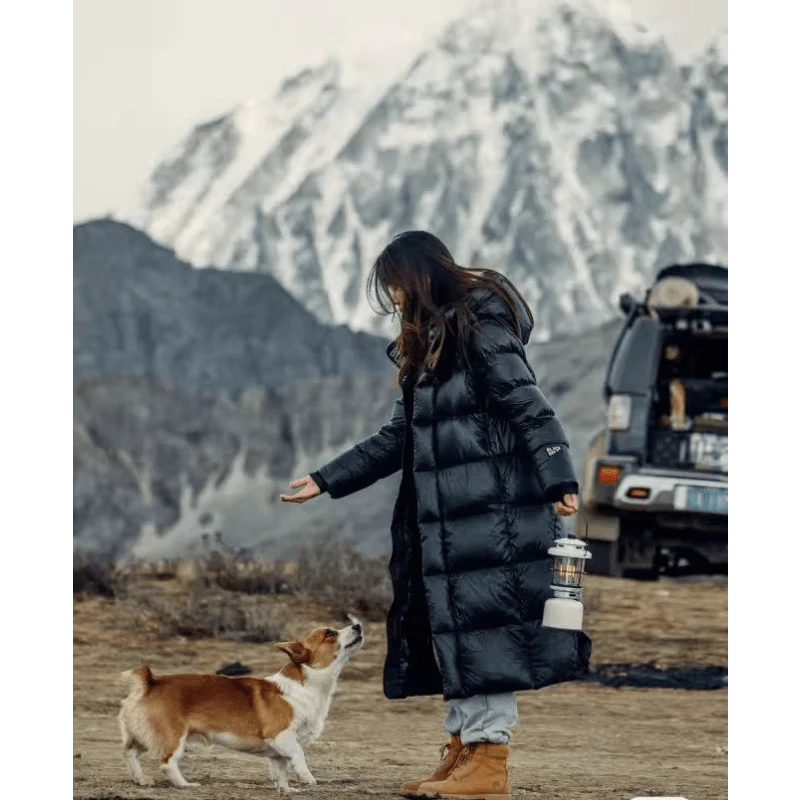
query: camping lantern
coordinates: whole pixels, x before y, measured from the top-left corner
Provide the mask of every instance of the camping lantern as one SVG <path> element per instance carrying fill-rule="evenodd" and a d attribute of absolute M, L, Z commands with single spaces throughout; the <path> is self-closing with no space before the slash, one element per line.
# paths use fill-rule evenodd
<path fill-rule="evenodd" d="M 542 626 L 568 630 L 582 630 L 583 611 L 581 581 L 586 560 L 592 557 L 585 542 L 576 538 L 558 538 L 548 552 L 553 558 L 553 576 L 551 586 L 554 595 L 545 602 Z"/>

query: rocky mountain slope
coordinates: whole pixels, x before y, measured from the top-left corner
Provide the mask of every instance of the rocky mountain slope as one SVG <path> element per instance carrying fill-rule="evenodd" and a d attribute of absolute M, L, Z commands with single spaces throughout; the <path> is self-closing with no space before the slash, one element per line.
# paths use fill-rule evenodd
<path fill-rule="evenodd" d="M 295 557 L 304 541 L 328 535 L 349 541 L 361 551 L 373 554 L 389 551 L 388 523 L 400 478 L 397 474 L 352 497 L 335 500 L 326 497 L 298 506 L 279 503 L 278 495 L 287 489 L 289 480 L 308 473 L 358 440 L 371 434 L 387 419 L 397 393 L 389 376 L 363 376 L 356 378 L 331 378 L 295 385 L 268 398 L 252 394 L 233 400 L 208 392 L 188 391 L 140 378 L 106 378 L 82 382 L 74 392 L 74 547 L 117 556 L 133 555 L 144 558 L 170 557 L 203 552 L 204 538 L 220 532 L 228 544 L 272 557 Z M 574 341 L 555 342 L 535 348 L 531 355 L 543 387 L 556 406 L 568 431 L 577 467 L 584 461 L 589 435 L 602 425 L 605 410 L 600 395 L 605 353 L 615 325 Z"/>
<path fill-rule="evenodd" d="M 74 373 L 76 381 L 105 376 L 146 377 L 185 389 L 208 389 L 227 394 L 338 375 L 369 374 L 390 369 L 383 339 L 339 326 L 325 325 L 299 304 L 273 277 L 265 274 L 233 273 L 214 269 L 196 270 L 179 261 L 172 252 L 153 243 L 145 234 L 122 223 L 102 220 L 75 226 L 73 237 L 74 315 Z"/>
<path fill-rule="evenodd" d="M 192 269 L 139 231 L 114 221 L 95 221 L 74 228 L 74 530 L 76 546 L 120 555 L 140 537 L 142 530 L 164 531 L 182 519 L 203 487 L 224 483 L 233 471 L 279 476 L 282 483 L 306 460 L 319 458 L 327 446 L 340 446 L 362 431 L 359 420 L 369 417 L 376 386 L 391 388 L 392 367 L 385 354 L 385 339 L 321 323 L 268 275 Z"/>

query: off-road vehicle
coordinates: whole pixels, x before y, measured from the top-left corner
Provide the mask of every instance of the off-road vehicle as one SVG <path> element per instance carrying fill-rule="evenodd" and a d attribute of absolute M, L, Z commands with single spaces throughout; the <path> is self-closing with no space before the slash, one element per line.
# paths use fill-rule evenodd
<path fill-rule="evenodd" d="M 593 438 L 582 481 L 581 505 L 588 518 L 588 539 L 592 557 L 588 568 L 595 573 L 653 577 L 662 572 L 698 571 L 719 572 L 727 571 L 728 453 L 727 310 L 727 268 L 695 262 L 663 268 L 642 302 L 627 294 L 619 298 L 625 322 L 614 347 L 605 380 L 604 395 L 607 406 L 607 426 Z"/>

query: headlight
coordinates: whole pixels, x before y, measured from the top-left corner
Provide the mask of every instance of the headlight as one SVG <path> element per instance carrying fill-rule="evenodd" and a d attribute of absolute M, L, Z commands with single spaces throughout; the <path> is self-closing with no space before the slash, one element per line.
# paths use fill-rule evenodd
<path fill-rule="evenodd" d="M 614 431 L 623 431 L 628 429 L 630 425 L 631 411 L 632 404 L 630 395 L 612 395 L 609 402 L 608 409 L 608 429 Z"/>

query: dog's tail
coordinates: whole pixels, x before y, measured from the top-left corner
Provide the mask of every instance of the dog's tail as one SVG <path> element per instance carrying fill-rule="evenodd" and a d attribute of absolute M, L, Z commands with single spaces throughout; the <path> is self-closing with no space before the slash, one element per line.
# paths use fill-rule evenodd
<path fill-rule="evenodd" d="M 129 684 L 132 694 L 137 694 L 143 697 L 156 682 L 152 672 L 148 665 L 143 665 L 134 669 L 123 671 L 122 676 Z"/>

